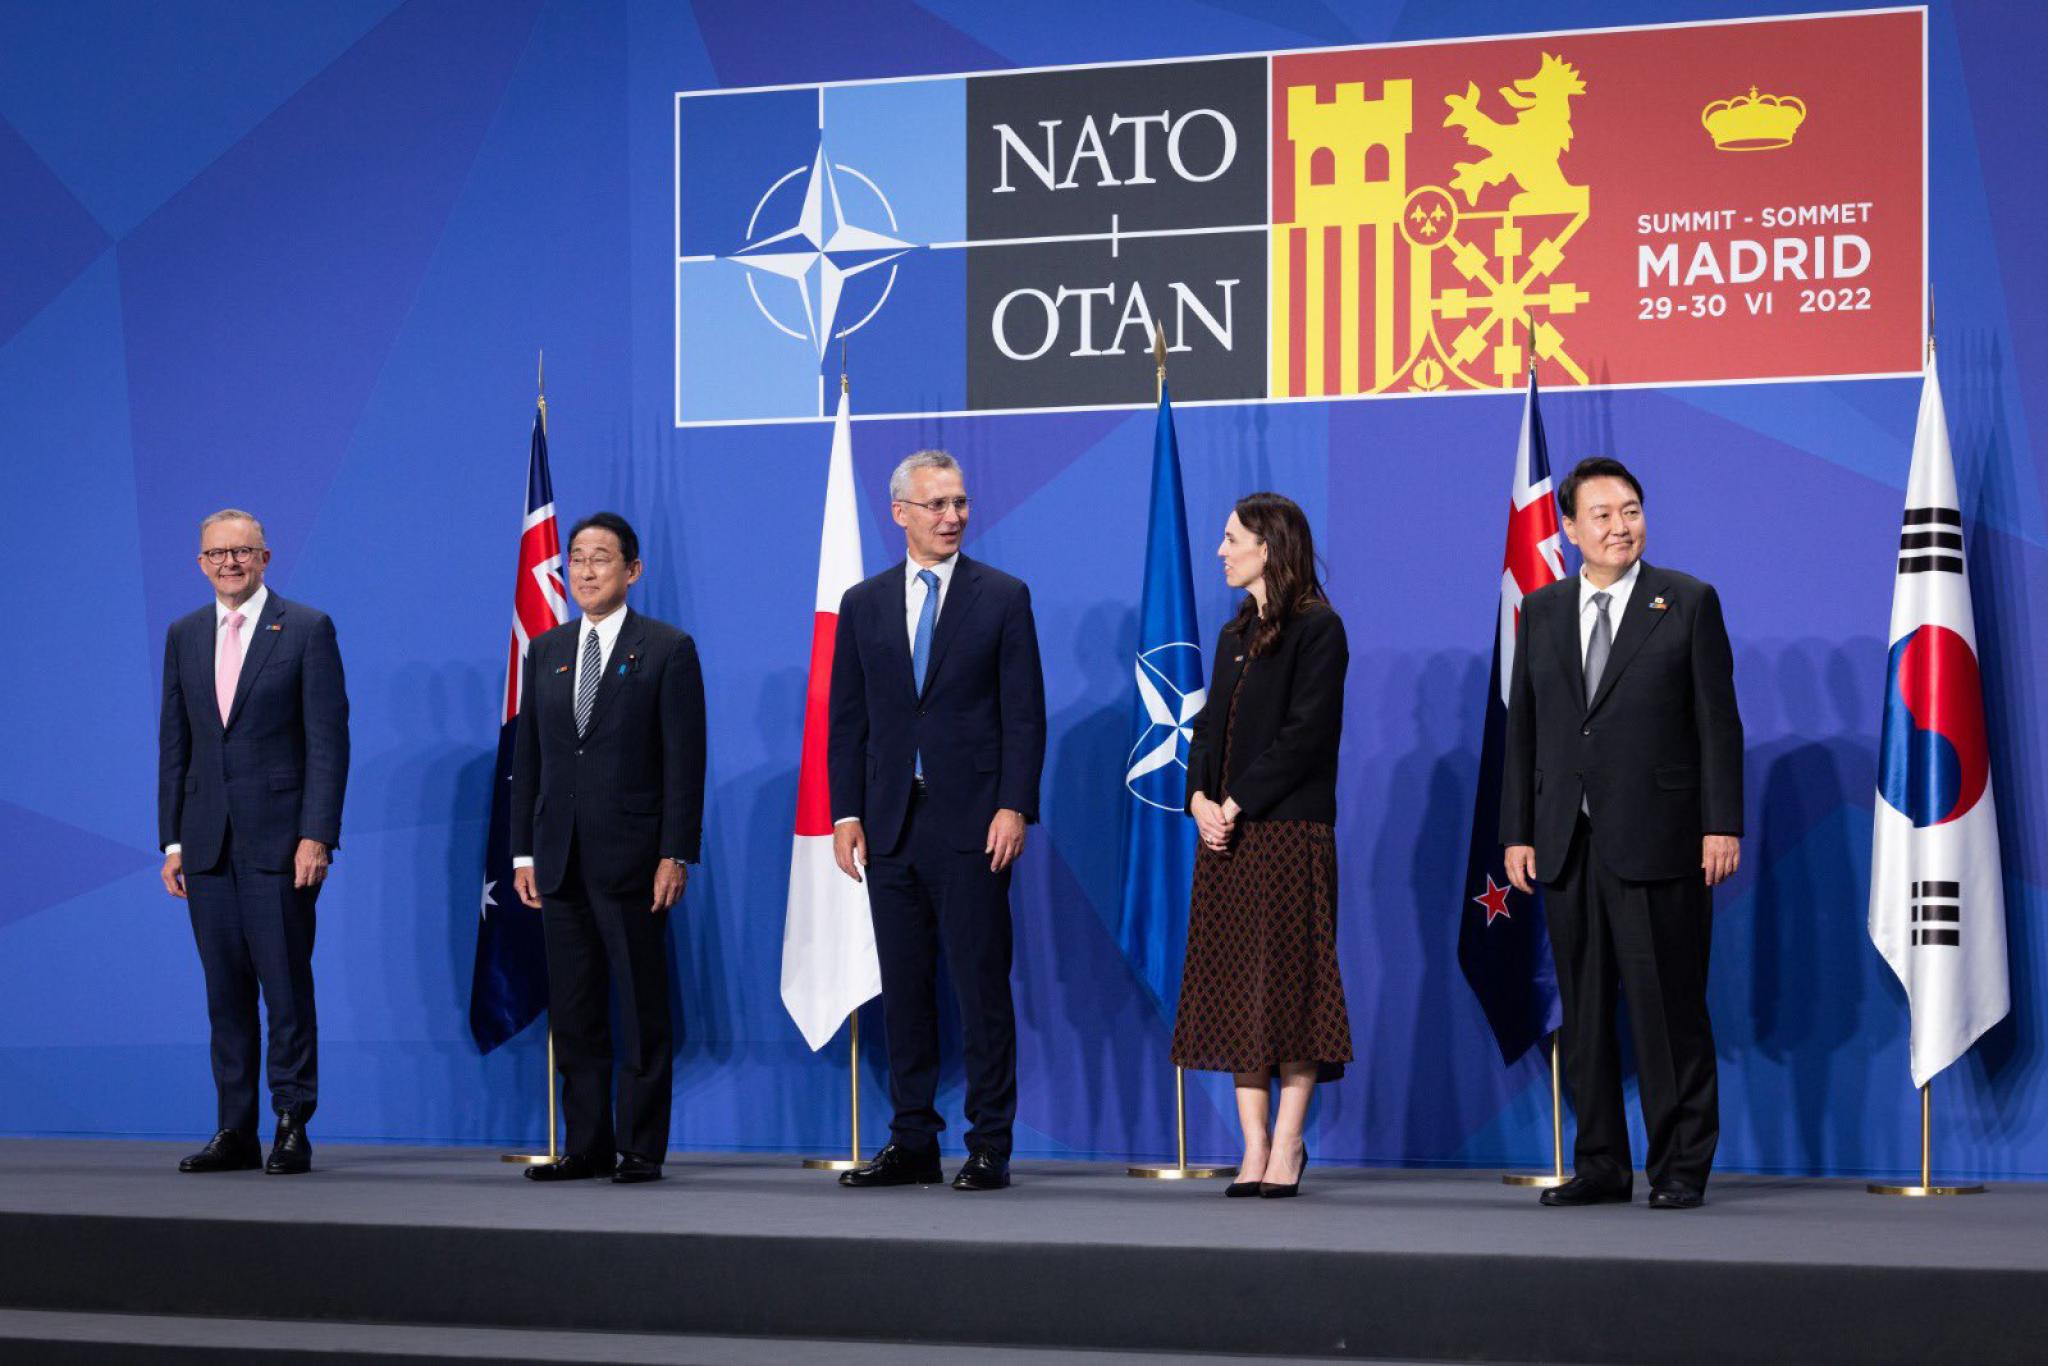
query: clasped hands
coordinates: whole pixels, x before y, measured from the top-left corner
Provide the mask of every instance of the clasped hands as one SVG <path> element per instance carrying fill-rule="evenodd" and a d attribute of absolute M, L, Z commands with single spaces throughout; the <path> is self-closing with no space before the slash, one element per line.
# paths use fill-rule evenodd
<path fill-rule="evenodd" d="M 1189 808 L 1197 824 L 1199 837 L 1205 846 L 1216 852 L 1225 852 L 1235 832 L 1236 823 L 1240 814 L 1240 807 L 1234 798 L 1228 798 L 1220 804 L 1208 799 L 1205 794 L 1198 792 L 1191 797 Z"/>
<path fill-rule="evenodd" d="M 1026 821 L 1022 813 L 1012 809 L 997 809 L 988 829 L 984 852 L 990 855 L 990 872 L 1000 872 L 1009 867 L 1021 853 L 1025 842 Z M 834 858 L 840 870 L 856 882 L 863 881 L 862 870 L 868 862 L 864 828 L 860 820 L 852 819 L 837 823 L 834 828 Z"/>

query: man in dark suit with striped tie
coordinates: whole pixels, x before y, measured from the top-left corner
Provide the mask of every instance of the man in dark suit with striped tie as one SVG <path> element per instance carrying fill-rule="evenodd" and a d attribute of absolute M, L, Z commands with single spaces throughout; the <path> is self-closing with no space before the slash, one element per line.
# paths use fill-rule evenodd
<path fill-rule="evenodd" d="M 204 971 L 218 1106 L 218 1131 L 204 1147 L 179 1163 L 190 1174 L 262 1167 L 272 1175 L 310 1171 L 312 1150 L 305 1131 L 317 1103 L 317 1034 L 312 967 L 316 901 L 338 839 L 349 757 L 348 708 L 335 628 L 325 614 L 270 592 L 263 580 L 271 556 L 260 521 L 240 509 L 225 509 L 203 520 L 198 565 L 213 587 L 215 601 L 173 623 L 167 634 L 160 727 L 159 838 L 166 854 L 161 877 L 169 894 L 186 900 Z M 259 989 L 270 1027 L 267 1078 L 277 1135 L 267 1161 L 258 1135 Z"/>
<path fill-rule="evenodd" d="M 559 1161 L 525 1169 L 531 1180 L 556 1181 L 607 1176 L 618 1184 L 659 1180 L 669 1132 L 673 1065 L 667 946 L 668 913 L 684 894 L 689 864 L 699 858 L 706 753 L 704 696 L 699 661 L 691 636 L 626 607 L 627 590 L 643 573 L 636 533 L 623 517 L 603 511 L 582 519 L 570 532 L 567 583 L 584 615 L 531 641 L 515 740 L 511 834 L 515 888 L 523 903 L 542 911 L 549 975 L 550 1022 L 562 1078 L 568 1149 Z M 610 1026 L 612 994 L 618 997 L 617 1108 L 613 1107 L 614 1042 Z"/>

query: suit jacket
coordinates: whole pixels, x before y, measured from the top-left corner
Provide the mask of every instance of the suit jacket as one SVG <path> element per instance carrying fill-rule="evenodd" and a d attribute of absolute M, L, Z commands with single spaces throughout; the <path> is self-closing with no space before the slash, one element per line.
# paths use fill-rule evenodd
<path fill-rule="evenodd" d="M 1530 594 L 1523 601 L 1508 704 L 1500 826 L 1501 843 L 1534 845 L 1539 880 L 1554 881 L 1562 870 L 1583 798 L 1589 810 L 1593 842 L 1610 869 L 1627 880 L 1649 881 L 1699 875 L 1703 834 L 1741 835 L 1743 811 L 1743 733 L 1734 690 L 1732 655 L 1716 590 L 1698 579 L 1643 562 L 1595 697 L 1587 704 L 1580 639 L 1580 576 L 1574 575 Z"/>
<path fill-rule="evenodd" d="M 1268 654 L 1249 659 L 1244 638 L 1233 625 L 1226 625 L 1218 636 L 1204 707 L 1194 723 L 1188 761 L 1188 799 L 1199 791 L 1215 802 L 1234 797 L 1244 817 L 1253 820 L 1302 820 L 1333 823 L 1348 644 L 1341 618 L 1327 604 L 1309 606 L 1288 623 Z M 1226 718 L 1241 675 L 1244 682 L 1230 743 L 1227 773 L 1223 765 Z"/>
<path fill-rule="evenodd" d="M 915 687 L 907 620 L 908 592 L 903 561 L 846 591 L 840 605 L 831 682 L 828 769 L 833 817 L 862 819 L 871 851 L 889 853 L 902 833 L 919 752 L 933 809 L 960 850 L 982 850 L 996 810 L 1013 809 L 1035 823 L 1046 737 L 1043 677 L 1028 589 L 1021 581 L 963 555 L 959 557 L 937 619 L 923 692 Z"/>
<path fill-rule="evenodd" d="M 159 844 L 181 844 L 184 864 L 189 871 L 208 871 L 218 862 L 231 827 L 235 844 L 257 869 L 289 871 L 299 839 L 308 838 L 337 849 L 349 758 L 348 707 L 335 627 L 325 614 L 271 592 L 261 616 L 245 637 L 243 666 L 226 724 L 220 718 L 215 687 L 216 608 L 212 602 L 172 623 L 167 633 L 160 726 Z"/>
<path fill-rule="evenodd" d="M 596 692 L 588 735 L 578 738 L 574 710 L 575 672 L 583 622 L 580 617 L 544 633 L 530 643 L 515 739 L 510 838 L 511 855 L 534 858 L 538 889 L 546 895 L 561 889 L 574 842 L 586 884 L 619 896 L 649 892 L 660 859 L 699 860 L 706 758 L 706 726 L 701 666 L 690 635 L 628 608 Z"/>

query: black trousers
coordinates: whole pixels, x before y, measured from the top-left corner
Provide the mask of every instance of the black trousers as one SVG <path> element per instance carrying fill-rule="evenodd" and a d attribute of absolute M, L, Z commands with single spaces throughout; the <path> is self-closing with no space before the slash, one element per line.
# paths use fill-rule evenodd
<path fill-rule="evenodd" d="M 294 889 L 292 872 L 261 871 L 248 865 L 230 830 L 218 861 L 211 869 L 185 872 L 189 914 L 204 974 L 211 1031 L 210 1054 L 217 1095 L 217 1127 L 254 1135 L 258 1128 L 258 1071 L 263 1059 L 258 1010 L 259 994 L 268 1019 L 269 1039 L 267 1078 L 273 1112 L 310 1120 L 317 1103 L 317 1027 L 312 966 L 318 888 Z"/>
<path fill-rule="evenodd" d="M 1581 814 L 1561 876 L 1548 887 L 1545 903 L 1561 995 L 1564 1070 L 1577 1115 L 1575 1173 L 1603 1184 L 1631 1185 L 1632 1165 L 1623 1099 L 1620 1053 L 1615 1021 L 1617 987 L 1625 997 L 1636 1048 L 1639 1091 L 1648 1139 L 1645 1169 L 1653 1185 L 1675 1183 L 1704 1191 L 1718 1139 L 1717 1068 L 1706 995 L 1711 935 L 1711 893 L 1698 873 L 1667 881 L 1633 882 L 1616 877 L 1594 850 L 1589 819 Z"/>
<path fill-rule="evenodd" d="M 619 1151 L 660 1163 L 666 1154 L 671 1114 L 673 1069 L 667 950 L 668 911 L 650 912 L 654 869 L 650 868 L 645 889 L 621 898 L 586 884 L 577 847 L 573 843 L 561 888 L 543 899 L 543 929 L 548 967 L 550 1023 L 562 1079 L 567 1151 L 609 1164 Z M 614 1044 L 611 1003 L 615 993 L 620 1037 L 616 1042 L 617 1100 L 613 1107 Z"/>
<path fill-rule="evenodd" d="M 891 1140 L 917 1153 L 933 1151 L 945 1124 L 934 1104 L 940 1063 L 936 974 L 941 950 L 954 988 L 965 1035 L 967 1146 L 1006 1159 L 1010 1156 L 1016 1103 L 1016 1038 L 1010 979 L 1013 948 L 1009 899 L 1011 872 L 991 873 L 987 852 L 955 850 L 922 793 L 913 796 L 898 848 L 886 856 L 871 852 L 867 875 L 880 966 L 893 1107 Z"/>

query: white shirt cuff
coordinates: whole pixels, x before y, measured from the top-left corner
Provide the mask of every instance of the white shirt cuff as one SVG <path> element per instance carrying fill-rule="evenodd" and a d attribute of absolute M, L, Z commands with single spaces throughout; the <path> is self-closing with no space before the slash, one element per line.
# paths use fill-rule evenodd
<path fill-rule="evenodd" d="M 182 854 L 182 847 L 180 843 L 173 843 L 165 846 L 163 851 L 166 856 Z"/>
<path fill-rule="evenodd" d="M 512 859 L 512 866 L 515 870 L 523 868 L 533 868 L 535 861 L 531 856 L 517 856 Z"/>
<path fill-rule="evenodd" d="M 849 816 L 836 819 L 834 822 L 835 827 L 849 823 L 857 823 L 863 819 L 858 816 Z"/>

